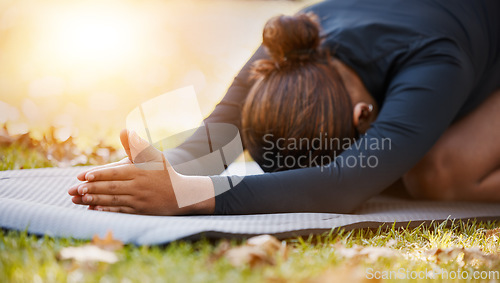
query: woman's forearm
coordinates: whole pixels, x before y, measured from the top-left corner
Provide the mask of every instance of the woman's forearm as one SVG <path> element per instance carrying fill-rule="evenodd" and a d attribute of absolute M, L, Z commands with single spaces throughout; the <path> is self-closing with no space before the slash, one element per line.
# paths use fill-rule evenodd
<path fill-rule="evenodd" d="M 215 201 L 214 186 L 210 178 L 206 176 L 189 176 L 181 175 L 178 180 L 172 180 L 172 184 L 174 191 L 177 203 L 182 214 L 213 214 L 215 207 Z"/>

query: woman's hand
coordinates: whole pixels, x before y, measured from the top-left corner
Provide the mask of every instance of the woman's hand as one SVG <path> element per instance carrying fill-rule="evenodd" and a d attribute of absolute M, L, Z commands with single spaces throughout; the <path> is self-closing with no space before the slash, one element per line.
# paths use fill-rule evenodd
<path fill-rule="evenodd" d="M 127 164 L 133 164 L 133 158 L 132 153 L 130 148 L 129 137 L 130 136 L 134 134 L 124 128 L 120 133 L 120 139 L 125 151 L 126 151 L 127 157 L 117 162 L 115 162 L 108 164 L 100 166 L 97 166 L 85 171 L 81 172 L 77 175 L 77 178 L 81 181 L 86 181 L 85 177 L 87 173 L 101 169 L 114 167 Z M 134 149 L 134 153 L 135 153 L 140 149 Z M 142 146 L 142 141 L 141 144 Z"/>
<path fill-rule="evenodd" d="M 88 205 L 90 209 L 105 211 L 157 215 L 202 214 L 212 213 L 214 209 L 214 194 L 213 185 L 209 177 L 199 176 L 185 176 L 177 173 L 170 165 L 161 152 L 151 146 L 145 141 L 139 138 L 136 133 L 126 131 L 121 133 L 121 139 L 129 158 L 115 163 L 94 168 L 78 175 L 78 179 L 86 182 L 70 188 L 69 194 L 73 196 L 72 200 L 75 204 Z"/>

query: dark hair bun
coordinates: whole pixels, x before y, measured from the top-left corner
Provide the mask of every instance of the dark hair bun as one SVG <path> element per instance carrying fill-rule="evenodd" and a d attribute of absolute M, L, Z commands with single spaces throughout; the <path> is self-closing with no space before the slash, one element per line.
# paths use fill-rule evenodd
<path fill-rule="evenodd" d="M 274 61 L 279 64 L 285 61 L 307 60 L 317 52 L 321 41 L 320 34 L 320 27 L 316 15 L 312 13 L 303 13 L 292 16 L 288 16 L 282 15 L 274 17 L 267 22 L 264 28 L 263 35 L 263 44 L 268 50 L 269 54 Z"/>

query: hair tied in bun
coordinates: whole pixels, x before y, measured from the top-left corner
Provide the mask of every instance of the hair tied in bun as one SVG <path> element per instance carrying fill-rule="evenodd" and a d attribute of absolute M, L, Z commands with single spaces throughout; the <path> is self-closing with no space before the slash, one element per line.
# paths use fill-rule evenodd
<path fill-rule="evenodd" d="M 263 31 L 263 44 L 266 48 L 270 58 L 256 61 L 253 66 L 253 72 L 256 77 L 268 75 L 274 71 L 279 70 L 283 70 L 305 62 L 315 60 L 318 56 L 321 42 L 320 31 L 321 29 L 316 15 L 312 13 L 301 13 L 291 16 L 282 15 L 271 18 L 266 24 Z"/>
<path fill-rule="evenodd" d="M 302 49 L 298 50 L 293 50 L 285 54 L 285 59 L 291 58 L 293 60 L 306 60 L 311 59 L 311 57 L 317 53 L 317 50 L 311 49 Z"/>

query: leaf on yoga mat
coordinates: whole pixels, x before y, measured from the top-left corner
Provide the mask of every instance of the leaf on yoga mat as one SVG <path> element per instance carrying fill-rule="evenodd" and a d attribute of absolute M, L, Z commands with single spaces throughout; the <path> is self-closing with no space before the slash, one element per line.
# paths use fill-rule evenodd
<path fill-rule="evenodd" d="M 86 245 L 78 247 L 67 247 L 62 249 L 58 254 L 58 259 L 63 260 L 73 260 L 79 262 L 99 262 L 114 263 L 118 261 L 118 258 L 114 252 L 102 249 L 100 247 L 93 245 Z"/>
<path fill-rule="evenodd" d="M 223 241 L 217 248 L 211 258 L 212 262 L 223 256 L 234 266 L 237 267 L 247 265 L 253 268 L 254 267 L 264 265 L 275 265 L 276 257 L 280 254 L 286 261 L 287 253 L 286 242 L 281 242 L 273 236 L 267 235 L 261 235 L 247 239 L 249 240 L 244 245 L 232 248 L 227 241 Z"/>
<path fill-rule="evenodd" d="M 94 235 L 91 243 L 96 246 L 102 249 L 110 251 L 115 251 L 123 248 L 124 245 L 122 241 L 113 238 L 113 236 L 112 231 L 108 231 L 105 237 L 101 239 L 98 235 Z"/>

